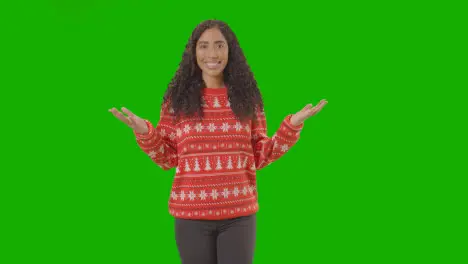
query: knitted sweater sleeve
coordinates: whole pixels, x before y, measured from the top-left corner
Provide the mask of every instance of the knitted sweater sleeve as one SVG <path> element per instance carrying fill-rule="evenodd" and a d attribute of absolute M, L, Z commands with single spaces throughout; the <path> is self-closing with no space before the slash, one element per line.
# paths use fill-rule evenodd
<path fill-rule="evenodd" d="M 160 119 L 156 127 L 150 121 L 146 120 L 145 121 L 148 127 L 148 134 L 141 134 L 134 132 L 138 146 L 151 158 L 151 160 L 164 170 L 168 170 L 177 166 L 178 162 L 176 136 L 176 128 L 172 121 L 173 116 L 169 110 L 169 104 L 167 103 L 162 105 L 160 112 Z"/>
<path fill-rule="evenodd" d="M 262 111 L 257 112 L 257 123 L 252 122 L 252 143 L 254 152 L 255 164 L 257 170 L 261 169 L 283 156 L 292 146 L 296 144 L 299 139 L 300 133 L 304 125 L 303 122 L 300 126 L 295 126 L 290 123 L 291 114 L 286 116 L 281 123 L 279 128 L 271 138 L 268 137 L 265 113 Z"/>

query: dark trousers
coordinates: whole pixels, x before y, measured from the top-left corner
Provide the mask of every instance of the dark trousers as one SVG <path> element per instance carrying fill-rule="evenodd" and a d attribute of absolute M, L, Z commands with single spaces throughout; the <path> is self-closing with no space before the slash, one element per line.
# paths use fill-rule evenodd
<path fill-rule="evenodd" d="M 253 260 L 256 235 L 256 214 L 253 215 L 231 219 L 215 221 L 205 220 L 199 220 L 175 219 L 175 231 L 176 241 L 182 264 L 252 264 Z"/>

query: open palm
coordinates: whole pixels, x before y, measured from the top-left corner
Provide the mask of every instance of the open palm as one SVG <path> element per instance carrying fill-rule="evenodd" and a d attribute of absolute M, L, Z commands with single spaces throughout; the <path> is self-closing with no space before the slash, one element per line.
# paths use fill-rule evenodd
<path fill-rule="evenodd" d="M 115 108 L 110 109 L 109 111 L 116 117 L 131 128 L 136 132 L 142 134 L 147 134 L 148 132 L 148 128 L 146 123 L 145 120 L 137 116 L 131 112 L 131 111 L 124 107 L 122 107 L 122 112 L 119 111 Z M 127 116 L 123 115 L 124 112 Z"/>
<path fill-rule="evenodd" d="M 318 105 L 314 106 L 312 104 L 308 104 L 301 110 L 292 116 L 290 120 L 292 124 L 297 126 L 301 124 L 307 119 L 321 111 L 324 106 L 329 102 L 323 98 L 319 103 Z"/>

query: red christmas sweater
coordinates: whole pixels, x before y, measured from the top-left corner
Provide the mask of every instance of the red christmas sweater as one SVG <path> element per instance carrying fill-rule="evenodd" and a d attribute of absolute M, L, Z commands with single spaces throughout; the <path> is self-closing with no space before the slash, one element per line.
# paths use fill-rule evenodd
<path fill-rule="evenodd" d="M 235 116 L 230 107 L 226 88 L 204 88 L 203 93 L 203 107 L 204 117 L 201 122 L 196 118 L 183 118 L 175 123 L 172 122 L 173 112 L 167 104 L 163 104 L 157 126 L 146 120 L 149 130 L 148 134 L 143 135 L 135 133 L 137 143 L 144 152 L 158 165 L 165 171 L 175 167 L 175 175 L 169 199 L 169 211 L 171 215 L 178 218 L 193 219 L 217 220 L 249 215 L 257 212 L 259 208 L 256 177 L 256 171 L 270 164 L 285 154 L 298 140 L 303 124 L 294 127 L 290 122 L 291 114 L 287 115 L 276 132 L 271 138 L 267 136 L 267 130 L 265 116 L 263 111 L 258 113 L 258 124 L 252 121 L 240 122 Z"/>

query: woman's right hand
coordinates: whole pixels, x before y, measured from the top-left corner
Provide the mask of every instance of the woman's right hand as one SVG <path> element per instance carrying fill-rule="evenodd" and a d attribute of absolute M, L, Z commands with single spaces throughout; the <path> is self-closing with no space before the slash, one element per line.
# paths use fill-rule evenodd
<path fill-rule="evenodd" d="M 143 135 L 148 133 L 148 127 L 144 119 L 141 118 L 132 113 L 131 111 L 124 107 L 122 107 L 122 111 L 122 112 L 118 111 L 115 107 L 109 110 L 112 114 L 135 131 L 136 133 L 143 134 Z M 128 115 L 126 116 L 122 113 L 123 112 Z"/>

